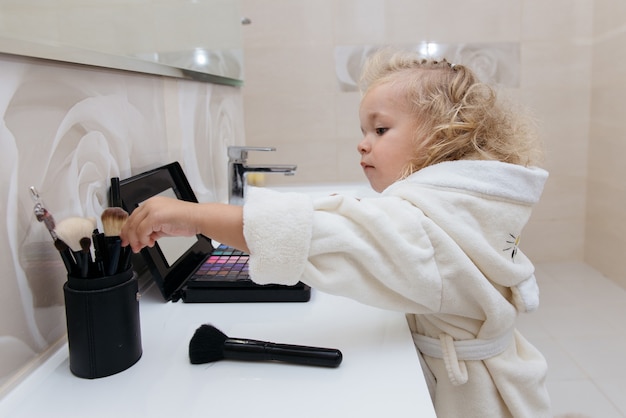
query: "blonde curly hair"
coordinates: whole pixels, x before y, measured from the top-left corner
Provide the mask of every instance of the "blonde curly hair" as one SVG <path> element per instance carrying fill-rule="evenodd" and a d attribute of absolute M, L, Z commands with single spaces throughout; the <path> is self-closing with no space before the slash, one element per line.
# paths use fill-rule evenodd
<path fill-rule="evenodd" d="M 479 81 L 473 71 L 464 65 L 454 65 L 445 60 L 433 60 L 423 59 L 416 53 L 384 48 L 369 56 L 358 84 L 363 95 L 376 86 L 388 83 L 400 85 L 410 110 L 416 116 L 415 155 L 403 172 L 403 178 L 424 167 L 445 161 L 469 159 L 496 160 L 526 166 L 538 165 L 542 159 L 542 148 L 532 119 L 526 111 L 497 95 L 495 88 Z"/>

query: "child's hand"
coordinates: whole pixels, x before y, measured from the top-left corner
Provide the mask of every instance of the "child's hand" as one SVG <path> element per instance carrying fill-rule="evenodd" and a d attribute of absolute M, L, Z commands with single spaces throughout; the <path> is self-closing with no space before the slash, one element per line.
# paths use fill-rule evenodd
<path fill-rule="evenodd" d="M 134 253 L 138 252 L 145 246 L 152 247 L 160 237 L 169 236 L 192 236 L 197 234 L 198 228 L 196 221 L 198 209 L 198 204 L 160 196 L 156 196 L 149 199 L 133 211 L 123 227 L 120 235 L 123 246 L 130 245 Z"/>

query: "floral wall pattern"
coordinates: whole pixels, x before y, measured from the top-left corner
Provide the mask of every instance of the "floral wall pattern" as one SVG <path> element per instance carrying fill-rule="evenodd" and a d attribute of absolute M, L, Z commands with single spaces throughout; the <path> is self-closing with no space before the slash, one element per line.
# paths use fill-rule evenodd
<path fill-rule="evenodd" d="M 2 117 L 0 132 L 0 259 L 2 266 L 0 302 L 0 391 L 9 386 L 19 372 L 65 336 L 65 317 L 62 287 L 65 280 L 64 267 L 45 227 L 35 220 L 29 188 L 34 185 L 57 221 L 72 216 L 99 216 L 107 205 L 107 191 L 110 177 L 124 178 L 173 161 L 181 163 L 200 201 L 226 201 L 227 145 L 243 145 L 243 114 L 240 90 L 232 87 L 2 55 L 0 55 L 0 110 Z"/>
<path fill-rule="evenodd" d="M 425 58 L 438 59 L 446 58 L 451 64 L 463 64 L 472 68 L 483 82 L 511 88 L 519 87 L 520 69 L 520 44 L 511 42 L 469 43 L 453 43 L 421 42 L 403 48 L 415 51 Z M 363 63 L 370 54 L 377 50 L 381 46 L 366 46 L 340 45 L 335 47 L 336 73 L 341 91 L 358 91 L 357 85 Z"/>

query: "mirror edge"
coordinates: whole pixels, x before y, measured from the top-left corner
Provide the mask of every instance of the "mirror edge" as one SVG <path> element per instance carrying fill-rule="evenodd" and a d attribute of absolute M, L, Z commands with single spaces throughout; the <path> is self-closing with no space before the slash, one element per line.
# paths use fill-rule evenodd
<path fill-rule="evenodd" d="M 158 63 L 131 57 L 114 55 L 51 43 L 33 42 L 5 37 L 0 37 L 0 54 L 2 54 L 69 63 L 104 68 L 186 79 L 196 81 L 239 87 L 243 85 L 243 80 L 237 79 L 185 69 L 178 68 Z"/>

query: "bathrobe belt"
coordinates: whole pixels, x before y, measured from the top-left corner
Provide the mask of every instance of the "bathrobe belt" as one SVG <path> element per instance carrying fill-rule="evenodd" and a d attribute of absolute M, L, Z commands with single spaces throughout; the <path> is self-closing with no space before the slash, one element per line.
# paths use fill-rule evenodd
<path fill-rule="evenodd" d="M 425 355 L 436 358 L 443 359 L 450 379 L 453 385 L 462 385 L 468 381 L 468 376 L 465 361 L 478 361 L 487 359 L 498 355 L 507 349 L 513 341 L 513 335 L 514 329 L 513 328 L 493 339 L 481 339 L 461 340 L 455 341 L 450 335 L 443 333 L 437 338 L 428 337 L 417 333 L 412 333 L 413 340 L 420 352 Z"/>

